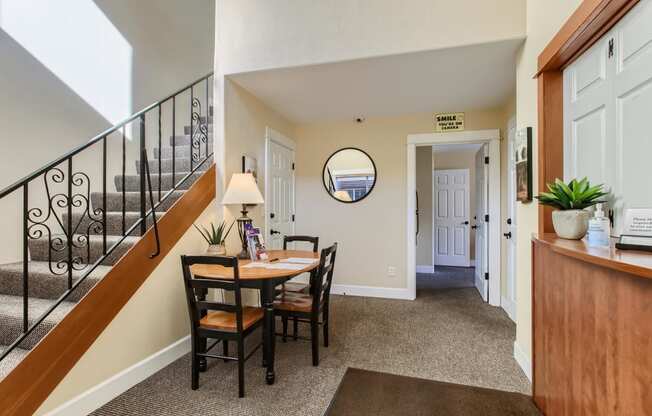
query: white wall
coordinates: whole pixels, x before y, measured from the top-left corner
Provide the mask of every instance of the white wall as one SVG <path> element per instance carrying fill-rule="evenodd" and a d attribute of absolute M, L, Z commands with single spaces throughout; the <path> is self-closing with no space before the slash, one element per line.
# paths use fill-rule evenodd
<path fill-rule="evenodd" d="M 0 190 L 87 141 L 114 123 L 116 117 L 122 118 L 163 97 L 212 70 L 214 51 L 214 1 L 200 0 L 182 3 L 174 0 L 100 0 L 94 1 L 72 0 L 64 5 L 58 3 L 33 5 L 36 0 L 1 0 L 0 5 L 0 54 L 2 61 L 0 68 L 0 147 Z M 0 263 L 17 260 L 20 256 L 21 193 L 0 202 L 0 226 L 8 236 L 15 236 L 15 242 L 4 238 L 0 246 Z M 75 170 L 82 169 L 95 178 L 100 176 L 100 155 L 98 147 L 74 160 Z M 32 206 L 42 205 L 42 178 L 32 185 Z M 128 172 L 135 172 L 135 152 L 128 155 Z M 109 161 L 110 174 L 118 172 L 117 156 Z M 106 67 L 124 72 L 123 76 L 113 78 Z M 26 17 L 21 25 L 7 19 L 22 15 Z M 83 43 L 84 36 L 94 39 L 89 46 Z M 116 107 L 105 103 L 114 99 L 120 104 Z M 123 112 L 117 115 L 106 108 L 116 108 Z M 113 177 L 109 176 L 109 190 L 113 190 Z M 112 68 L 119 56 L 120 66 Z M 96 178 L 93 186 L 98 189 Z"/>
<path fill-rule="evenodd" d="M 404 0 L 399 3 L 395 0 L 332 0 L 328 1 L 264 0 L 217 0 L 217 12 L 219 16 L 218 35 L 222 40 L 216 56 L 223 62 L 223 73 L 230 74 L 265 69 L 331 62 L 474 44 L 506 39 L 521 38 L 525 33 L 525 0 L 496 0 L 488 1 L 466 0 Z"/>
<path fill-rule="evenodd" d="M 533 148 L 534 195 L 538 193 L 537 184 L 538 159 L 537 152 L 537 125 L 538 119 L 537 96 L 537 80 L 533 78 L 537 71 L 537 57 L 579 4 L 581 0 L 527 0 L 527 40 L 517 56 L 517 79 L 516 104 L 517 128 L 534 127 Z M 517 238 L 517 336 L 514 353 L 521 358 L 521 365 L 531 369 L 531 318 L 531 235 L 537 231 L 538 221 L 538 211 L 536 203 L 519 204 L 517 212 L 518 221 Z"/>

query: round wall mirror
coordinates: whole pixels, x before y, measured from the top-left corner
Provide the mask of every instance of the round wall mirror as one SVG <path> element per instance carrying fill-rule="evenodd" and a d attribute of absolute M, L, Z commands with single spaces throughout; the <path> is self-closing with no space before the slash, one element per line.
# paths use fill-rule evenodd
<path fill-rule="evenodd" d="M 325 188 L 329 195 L 340 202 L 351 203 L 359 201 L 365 198 L 374 189 L 377 174 L 375 164 L 369 155 L 365 152 L 356 148 L 344 148 L 337 151 L 330 156 L 326 162 L 323 169 L 323 183 Z"/>

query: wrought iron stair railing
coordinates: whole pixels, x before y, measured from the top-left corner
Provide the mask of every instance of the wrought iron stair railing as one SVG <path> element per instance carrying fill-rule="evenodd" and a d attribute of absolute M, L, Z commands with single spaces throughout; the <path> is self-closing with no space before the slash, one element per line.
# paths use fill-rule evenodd
<path fill-rule="evenodd" d="M 102 265 L 128 237 L 145 234 L 150 225 L 154 227 L 156 246 L 149 258 L 153 258 L 160 253 L 156 211 L 210 160 L 213 154 L 210 143 L 209 122 L 212 116 L 211 96 L 212 72 L 152 104 L 98 135 L 87 142 L 44 166 L 0 192 L 0 202 L 10 198 L 20 201 L 20 237 L 22 264 L 22 333 L 0 353 L 0 362 L 23 343 L 45 319 L 73 293 L 98 266 Z M 67 288 L 50 307 L 37 317 L 29 317 L 30 240 L 47 239 L 47 259 L 52 275 L 67 277 Z M 110 166 L 115 169 L 117 193 L 121 193 L 121 225 L 118 233 L 108 236 L 107 199 Z M 128 225 L 127 179 L 130 150 L 138 167 L 136 174 L 138 182 L 138 218 Z M 171 157 L 163 158 L 163 131 L 170 132 Z M 92 255 L 91 236 L 101 236 L 101 252 L 96 256 Z M 188 125 L 181 136 L 189 142 L 178 144 L 177 130 L 187 120 Z M 101 193 L 100 206 L 92 206 L 91 194 Z M 171 162 L 171 175 L 163 173 L 163 159 Z M 153 163 L 147 156 L 150 150 L 159 157 Z M 182 159 L 189 167 L 180 168 L 175 164 Z M 154 167 L 158 177 L 153 181 L 151 171 Z M 168 175 L 171 186 L 165 184 L 164 175 Z M 99 163 L 92 162 L 94 156 L 99 158 Z M 154 129 L 154 140 L 149 139 Z"/>

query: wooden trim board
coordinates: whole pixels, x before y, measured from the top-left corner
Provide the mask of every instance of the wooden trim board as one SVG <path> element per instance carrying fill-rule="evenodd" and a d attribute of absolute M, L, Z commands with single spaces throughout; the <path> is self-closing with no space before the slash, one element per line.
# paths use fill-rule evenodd
<path fill-rule="evenodd" d="M 158 224 L 160 237 L 161 251 L 160 255 L 152 260 L 148 257 L 155 247 L 155 238 L 153 229 L 149 230 L 117 263 L 109 272 L 76 306 L 27 356 L 0 384 L 0 409 L 2 415 L 22 415 L 33 414 L 118 313 L 197 218 L 215 197 L 216 168 L 213 164 L 170 209 L 160 219 Z"/>

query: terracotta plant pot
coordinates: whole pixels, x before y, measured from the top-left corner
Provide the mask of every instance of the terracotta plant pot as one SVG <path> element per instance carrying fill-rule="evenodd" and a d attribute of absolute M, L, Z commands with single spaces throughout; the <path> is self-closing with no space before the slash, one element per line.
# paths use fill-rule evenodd
<path fill-rule="evenodd" d="M 581 239 L 586 235 L 588 228 L 589 216 L 589 212 L 584 210 L 558 210 L 552 212 L 553 226 L 557 235 L 561 238 L 575 240 Z"/>
<path fill-rule="evenodd" d="M 206 254 L 210 256 L 225 256 L 226 254 L 226 249 L 224 245 L 209 245 L 208 250 L 207 248 Z"/>

